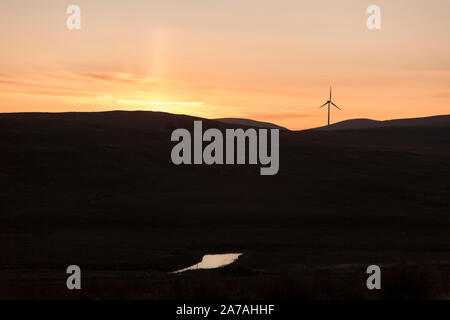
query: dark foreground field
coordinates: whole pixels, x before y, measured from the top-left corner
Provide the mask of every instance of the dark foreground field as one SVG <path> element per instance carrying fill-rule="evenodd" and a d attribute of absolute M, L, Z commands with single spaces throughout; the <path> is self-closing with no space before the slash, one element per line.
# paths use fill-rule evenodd
<path fill-rule="evenodd" d="M 146 112 L 113 112 L 80 114 L 0 114 L 0 298 L 145 298 L 152 299 L 201 298 L 261 299 L 266 298 L 331 298 L 429 298 L 450 299 L 450 126 L 412 127 L 387 127 L 368 129 L 327 131 L 281 132 L 280 174 L 272 177 L 259 176 L 259 166 L 177 167 L 170 161 L 170 131 L 179 127 L 192 128 L 192 117 Z M 244 256 L 228 268 L 174 275 L 167 273 L 197 263 L 204 253 L 244 252 Z M 83 290 L 71 293 L 65 288 L 66 266 L 78 264 L 83 270 Z M 382 266 L 382 291 L 370 293 L 365 286 L 365 268 L 373 263 Z M 205 121 L 203 126 L 226 126 L 212 121 Z"/>

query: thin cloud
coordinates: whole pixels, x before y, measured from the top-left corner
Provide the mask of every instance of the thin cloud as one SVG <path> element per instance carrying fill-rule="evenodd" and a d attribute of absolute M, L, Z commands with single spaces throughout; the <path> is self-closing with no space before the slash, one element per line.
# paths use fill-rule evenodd
<path fill-rule="evenodd" d="M 113 72 L 83 72 L 79 73 L 75 73 L 76 75 L 92 79 L 117 82 L 135 84 L 151 84 L 155 82 L 153 79 L 149 78 L 140 77 L 136 75 L 131 73 Z"/>
<path fill-rule="evenodd" d="M 33 83 L 25 82 L 21 81 L 1 80 L 0 79 L 0 83 L 5 84 L 13 85 L 18 86 L 28 87 L 41 88 L 47 89 L 62 90 L 74 90 L 73 88 L 65 87 L 54 86 L 44 85 Z"/>
<path fill-rule="evenodd" d="M 450 98 L 450 92 L 441 92 L 439 93 L 438 93 L 431 95 L 430 96 L 434 98 Z"/>

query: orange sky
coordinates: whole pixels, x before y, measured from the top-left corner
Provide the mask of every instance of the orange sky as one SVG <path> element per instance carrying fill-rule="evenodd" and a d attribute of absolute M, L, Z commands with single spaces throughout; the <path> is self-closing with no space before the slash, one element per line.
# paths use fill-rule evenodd
<path fill-rule="evenodd" d="M 334 101 L 344 110 L 332 112 L 332 122 L 353 118 L 384 119 L 449 114 L 450 82 L 449 0 L 398 0 L 394 1 L 322 0 L 313 1 L 193 0 L 186 1 L 104 0 L 38 1 L 16 0 L 3 4 L 0 13 L 0 112 L 130 110 L 154 110 L 195 115 L 209 118 L 224 117 L 243 117 L 274 122 L 292 129 L 315 127 L 326 123 L 326 110 L 317 110 L 328 98 L 329 84 L 333 85 Z M 366 26 L 366 7 L 373 3 L 382 8 L 382 31 L 369 31 Z M 69 32 L 66 27 L 66 7 L 72 4 L 80 5 L 82 15 L 82 30 Z"/>

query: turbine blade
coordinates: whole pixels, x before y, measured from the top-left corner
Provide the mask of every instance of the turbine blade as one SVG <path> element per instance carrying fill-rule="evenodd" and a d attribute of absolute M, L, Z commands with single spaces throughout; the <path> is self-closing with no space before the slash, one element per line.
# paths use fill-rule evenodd
<path fill-rule="evenodd" d="M 328 102 L 324 103 L 321 107 L 318 108 L 320 109 L 328 104 Z"/>
<path fill-rule="evenodd" d="M 332 88 L 330 85 L 330 96 L 329 100 L 331 100 L 332 96 Z"/>
<path fill-rule="evenodd" d="M 342 109 L 337 106 L 337 105 L 332 102 L 330 103 L 338 109 L 342 111 Z"/>

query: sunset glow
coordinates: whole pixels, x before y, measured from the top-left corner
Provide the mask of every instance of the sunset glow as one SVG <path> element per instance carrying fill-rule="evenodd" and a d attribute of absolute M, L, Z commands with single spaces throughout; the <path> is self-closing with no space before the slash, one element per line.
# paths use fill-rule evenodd
<path fill-rule="evenodd" d="M 430 2 L 416 0 L 376 1 L 383 11 L 382 30 L 369 31 L 365 24 L 368 2 L 344 0 L 298 1 L 157 1 L 131 0 L 128 6 L 117 0 L 101 1 L 74 0 L 82 11 L 82 29 L 70 32 L 65 26 L 67 15 L 65 10 L 71 1 L 38 1 L 20 0 L 3 4 L 0 13 L 0 112 L 35 112 L 130 110 L 150 110 L 193 115 L 209 118 L 232 117 L 268 121 L 293 129 L 309 128 L 326 124 L 326 113 L 318 108 L 327 97 L 330 84 L 334 87 L 333 100 L 344 109 L 332 113 L 332 122 L 355 118 L 389 119 L 449 114 L 448 100 L 450 96 L 450 43 L 448 39 L 450 2 L 446 0 Z"/>

